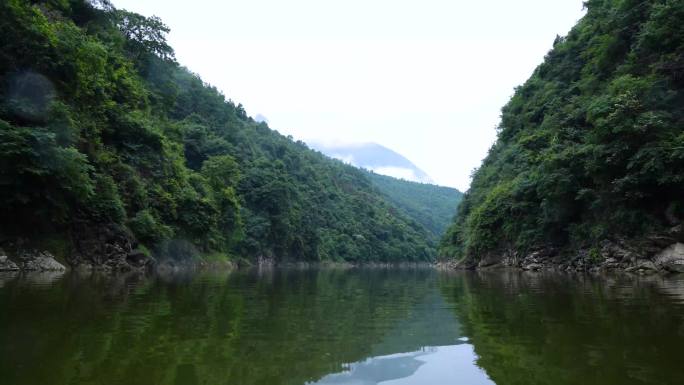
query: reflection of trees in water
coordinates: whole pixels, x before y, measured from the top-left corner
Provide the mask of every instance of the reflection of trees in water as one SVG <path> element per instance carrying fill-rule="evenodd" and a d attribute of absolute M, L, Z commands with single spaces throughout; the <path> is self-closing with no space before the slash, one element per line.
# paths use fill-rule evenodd
<path fill-rule="evenodd" d="M 405 318 L 397 320 L 392 328 L 384 334 L 381 341 L 373 346 L 371 352 L 372 357 L 357 363 L 343 364 L 341 373 L 329 374 L 314 384 L 318 385 L 335 384 L 348 384 L 373 385 L 386 381 L 408 377 L 414 374 L 426 362 L 418 360 L 418 357 L 438 352 L 437 346 L 460 344 L 459 337 L 459 326 L 452 309 L 449 308 L 439 292 L 431 291 L 419 302 L 412 307 Z"/>
<path fill-rule="evenodd" d="M 684 341 L 682 295 L 684 282 L 683 278 L 641 277 L 623 275 L 596 277 L 580 275 L 541 273 L 505 272 L 463 274 L 441 282 L 443 292 L 453 303 L 464 330 L 479 357 L 477 362 L 497 384 L 684 384 L 684 373 L 677 355 Z"/>
<path fill-rule="evenodd" d="M 453 311 L 439 292 L 435 290 L 427 295 L 411 309 L 405 318 L 397 320 L 394 325 L 384 336 L 381 341 L 373 346 L 372 355 L 377 356 L 406 352 L 412 352 L 420 350 L 429 350 L 436 346 L 453 345 L 461 343 L 458 339 L 460 335 L 460 326 Z"/>
<path fill-rule="evenodd" d="M 359 361 L 371 355 L 372 345 L 378 345 L 400 320 L 410 318 L 428 294 L 437 290 L 432 270 L 310 270 L 280 270 L 223 274 L 163 276 L 145 279 L 138 277 L 77 277 L 68 275 L 56 281 L 46 290 L 9 281 L 0 293 L 0 304 L 12 314 L 11 318 L 0 315 L 0 327 L 5 331 L 0 338 L 0 371 L 12 384 L 65 383 L 101 384 L 119 383 L 136 384 L 210 383 L 215 384 L 302 384 L 342 370 L 342 363 Z M 30 370 L 20 368 L 34 367 L 34 362 L 41 362 L 40 367 Z"/>
<path fill-rule="evenodd" d="M 434 353 L 438 351 L 438 348 L 434 346 L 428 346 L 426 347 L 422 347 L 420 350 L 421 353 L 428 354 Z"/>
<path fill-rule="evenodd" d="M 14 280 L 18 277 L 20 273 L 15 271 L 0 271 L 0 288 L 4 287 L 6 284 Z"/>

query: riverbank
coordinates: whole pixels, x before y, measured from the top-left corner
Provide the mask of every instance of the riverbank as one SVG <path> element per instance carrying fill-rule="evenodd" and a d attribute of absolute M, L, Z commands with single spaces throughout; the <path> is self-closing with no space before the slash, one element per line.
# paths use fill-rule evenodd
<path fill-rule="evenodd" d="M 509 249 L 498 252 L 491 252 L 483 256 L 467 258 L 459 261 L 448 261 L 439 263 L 440 268 L 473 270 L 505 268 L 514 268 L 528 271 L 545 270 L 550 270 L 574 272 L 599 272 L 620 271 L 639 274 L 661 274 L 684 273 L 684 231 L 680 225 L 671 229 L 667 234 L 652 235 L 638 239 L 626 239 L 604 240 L 598 247 L 582 248 L 575 250 L 563 250 L 552 247 L 540 247 L 525 254 L 513 249 Z"/>
<path fill-rule="evenodd" d="M 175 241 L 174 248 L 166 245 L 167 255 L 163 258 L 155 258 L 145 249 L 133 248 L 129 245 L 127 249 L 115 248 L 119 252 L 109 254 L 109 258 L 84 258 L 80 255 L 57 256 L 36 246 L 14 245 L 9 249 L 0 248 L 0 272 L 61 272 L 68 271 L 87 272 L 124 273 L 132 272 L 145 273 L 159 273 L 163 274 L 197 270 L 232 270 L 256 268 L 261 269 L 283 268 L 296 269 L 331 268 L 345 269 L 360 268 L 421 268 L 434 267 L 433 263 L 419 262 L 401 262 L 397 263 L 326 261 L 309 262 L 299 261 L 280 261 L 262 256 L 251 259 L 233 257 L 221 254 L 205 254 L 179 246 L 183 242 Z"/>

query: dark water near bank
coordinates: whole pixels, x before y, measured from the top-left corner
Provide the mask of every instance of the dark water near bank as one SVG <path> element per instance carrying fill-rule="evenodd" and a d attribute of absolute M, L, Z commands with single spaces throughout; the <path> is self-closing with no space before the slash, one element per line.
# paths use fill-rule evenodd
<path fill-rule="evenodd" d="M 0 384 L 165 384 L 184 385 L 207 384 L 352 384 L 357 385 L 530 384 L 684 384 L 684 277 L 616 278 L 593 279 L 588 277 L 510 272 L 488 273 L 444 273 L 429 269 L 281 270 L 163 276 L 153 278 L 61 275 L 0 275 Z"/>

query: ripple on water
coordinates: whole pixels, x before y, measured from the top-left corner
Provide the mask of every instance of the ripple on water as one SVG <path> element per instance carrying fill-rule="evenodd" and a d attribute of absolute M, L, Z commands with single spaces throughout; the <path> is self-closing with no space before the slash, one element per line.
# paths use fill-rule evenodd
<path fill-rule="evenodd" d="M 23 385 L 44 383 L 102 385 L 236 383 L 241 385 L 366 384 L 398 385 L 451 384 L 515 384 L 570 385 L 585 383 L 607 385 L 684 384 L 680 355 L 684 340 L 684 277 L 585 276 L 581 275 L 513 272 L 440 273 L 427 269 L 271 270 L 265 271 L 184 273 L 150 277 L 135 275 L 33 276 L 0 273 L 0 383 Z"/>

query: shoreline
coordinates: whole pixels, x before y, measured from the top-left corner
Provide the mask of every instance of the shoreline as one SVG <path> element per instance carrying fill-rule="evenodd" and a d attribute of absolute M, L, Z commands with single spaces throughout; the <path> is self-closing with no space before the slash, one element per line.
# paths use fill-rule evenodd
<path fill-rule="evenodd" d="M 82 262 L 73 265 L 56 257 L 48 251 L 29 248 L 17 250 L 13 253 L 8 253 L 0 247 L 0 273 L 25 273 L 62 272 L 118 274 L 136 273 L 145 274 L 162 274 L 191 271 L 204 271 L 219 270 L 224 271 L 258 269 L 265 270 L 277 268 L 292 269 L 312 269 L 325 268 L 344 269 L 367 268 L 377 269 L 400 268 L 437 268 L 437 262 L 399 262 L 395 263 L 369 262 L 320 261 L 316 262 L 294 261 L 276 261 L 272 258 L 258 257 L 254 260 L 239 258 L 231 259 L 227 257 L 223 259 L 214 259 L 207 255 L 194 256 L 187 259 L 176 259 L 170 258 L 158 259 L 134 250 L 128 253 L 124 263 L 111 264 L 106 260 L 99 264 Z"/>
<path fill-rule="evenodd" d="M 487 254 L 477 259 L 471 257 L 460 260 L 455 260 L 438 262 L 439 268 L 450 270 L 486 270 L 509 269 L 524 271 L 544 271 L 597 273 L 620 272 L 643 275 L 648 274 L 658 274 L 663 275 L 684 273 L 684 243 L 680 242 L 670 243 L 666 246 L 654 247 L 646 247 L 642 244 L 636 245 L 623 241 L 604 241 L 600 248 L 581 249 L 569 255 L 561 253 L 553 248 L 540 248 L 528 253 L 523 254 L 513 250 L 507 250 L 498 254 L 492 253 Z"/>

